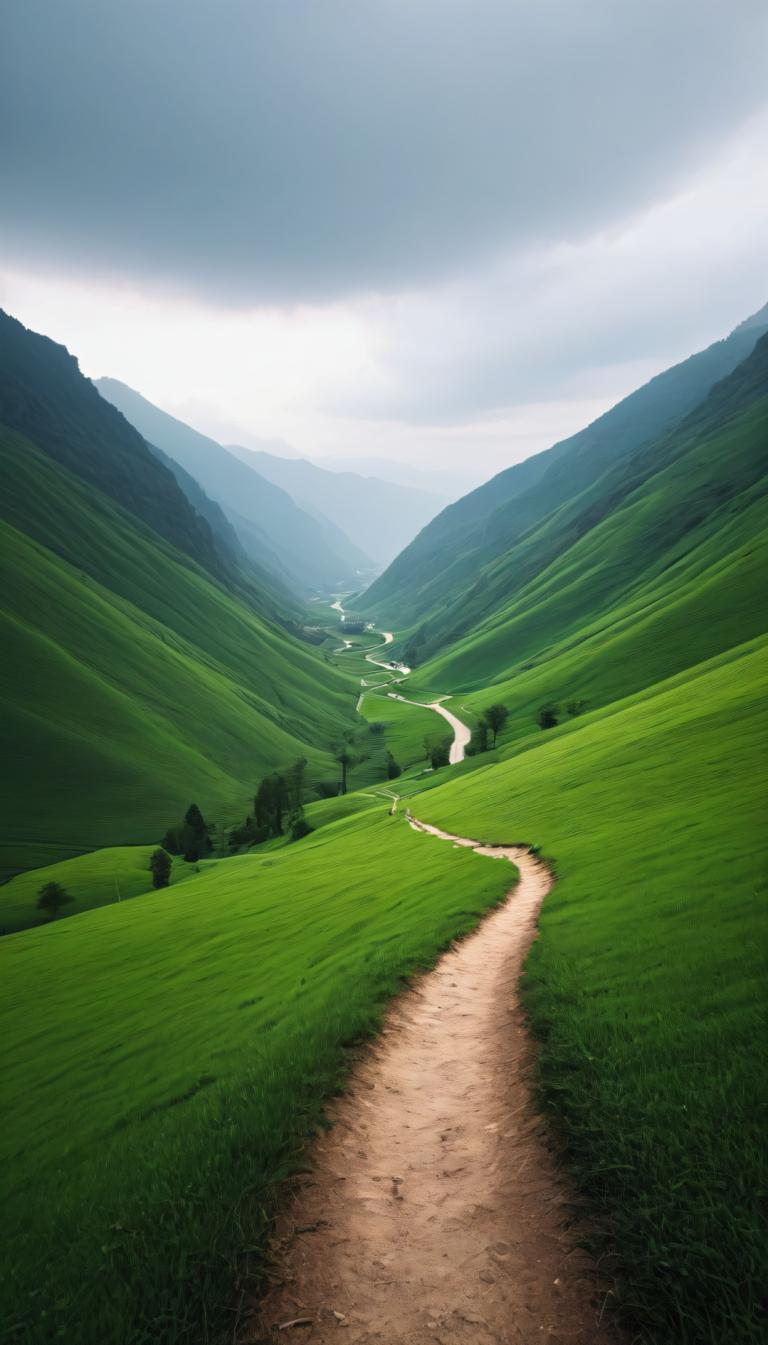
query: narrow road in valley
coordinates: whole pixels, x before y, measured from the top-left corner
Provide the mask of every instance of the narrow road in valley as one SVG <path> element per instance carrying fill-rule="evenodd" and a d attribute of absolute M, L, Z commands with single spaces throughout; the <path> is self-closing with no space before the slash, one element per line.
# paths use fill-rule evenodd
<path fill-rule="evenodd" d="M 441 702 L 443 698 L 430 703 L 424 703 L 412 701 L 397 693 L 389 692 L 389 697 L 404 703 L 430 709 L 442 717 L 451 727 L 453 734 L 449 757 L 449 764 L 453 765 L 464 760 L 466 748 L 471 738 L 471 729 L 443 706 Z"/>
<path fill-rule="evenodd" d="M 569 1220 L 569 1192 L 557 1172 L 541 1118 L 534 1111 L 531 1094 L 533 1056 L 517 989 L 524 957 L 535 934 L 537 912 L 552 882 L 549 872 L 523 848 L 483 845 L 407 818 L 431 845 L 435 838 L 516 864 L 521 876 L 504 903 L 392 1004 L 379 1038 L 354 1068 L 346 1095 L 330 1107 L 331 1129 L 311 1145 L 312 1170 L 302 1178 L 278 1224 L 273 1245 L 275 1286 L 261 1306 L 261 1320 L 245 1340 L 298 1339 L 321 1345 L 342 1340 L 354 1345 L 583 1345 L 615 1339 L 603 1323 L 594 1265 L 576 1246 L 578 1235 Z"/>
<path fill-rule="evenodd" d="M 442 701 L 450 698 L 445 696 L 429 703 L 413 701 L 397 693 L 387 692 L 388 696 L 403 703 L 431 710 L 441 716 L 451 727 L 453 734 L 448 763 L 452 765 L 464 760 L 466 748 L 471 738 L 471 729 L 443 706 Z M 373 654 L 384 648 L 394 640 L 393 632 L 381 632 L 383 638 L 381 643 L 372 647 L 365 655 L 365 660 L 390 674 L 388 681 L 373 684 L 366 678 L 361 678 L 361 686 L 365 689 L 374 692 L 401 681 L 410 674 L 411 670 L 405 663 L 374 658 Z M 335 652 L 342 653 L 353 647 L 353 642 L 342 637 L 343 643 Z M 343 616 L 344 612 L 343 602 L 341 598 L 334 601 L 331 607 Z M 358 699 L 357 707 L 359 712 L 365 690 Z M 370 624 L 369 629 L 375 629 Z"/>

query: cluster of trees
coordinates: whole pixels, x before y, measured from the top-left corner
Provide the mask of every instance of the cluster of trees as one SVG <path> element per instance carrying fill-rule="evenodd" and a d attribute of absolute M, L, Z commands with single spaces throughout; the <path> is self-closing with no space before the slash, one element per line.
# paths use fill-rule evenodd
<path fill-rule="evenodd" d="M 486 751 L 490 748 L 495 748 L 499 734 L 506 724 L 509 712 L 507 706 L 501 703 L 494 703 L 482 712 L 473 731 L 467 751 L 467 755 L 475 755 Z"/>
<path fill-rule="evenodd" d="M 260 843 L 274 836 L 284 835 L 287 829 L 295 841 L 309 833 L 311 829 L 304 816 L 304 802 L 306 786 L 306 758 L 297 758 L 288 769 L 280 772 L 276 771 L 261 779 L 254 797 L 253 813 L 247 816 L 244 823 L 231 831 L 229 840 L 232 849 Z"/>
<path fill-rule="evenodd" d="M 426 759 L 430 761 L 432 768 L 436 770 L 449 764 L 450 760 L 450 751 L 453 740 L 451 736 L 442 736 L 428 735 L 423 739 Z"/>
<path fill-rule="evenodd" d="M 537 722 L 540 728 L 544 730 L 557 726 L 560 722 L 562 713 L 561 706 L 549 704 L 539 708 L 537 715 Z M 579 698 L 566 702 L 565 711 L 569 717 L 575 717 L 583 712 L 586 704 L 584 699 Z"/>
<path fill-rule="evenodd" d="M 182 823 L 167 830 L 161 844 L 163 849 L 171 854 L 181 854 L 187 862 L 195 862 L 206 857 L 213 848 L 211 833 L 214 829 L 212 825 L 206 823 L 198 806 L 193 803 L 188 809 Z M 154 884 L 158 886 L 165 884 Z"/>
<path fill-rule="evenodd" d="M 498 736 L 506 724 L 509 712 L 507 706 L 501 703 L 495 703 L 483 711 L 473 732 L 467 751 L 468 755 L 478 754 L 496 746 Z M 573 718 L 583 712 L 587 702 L 583 698 L 577 698 L 567 702 L 563 708 L 555 704 L 547 704 L 540 707 L 536 714 L 536 720 L 542 731 L 558 726 L 564 713 Z"/>

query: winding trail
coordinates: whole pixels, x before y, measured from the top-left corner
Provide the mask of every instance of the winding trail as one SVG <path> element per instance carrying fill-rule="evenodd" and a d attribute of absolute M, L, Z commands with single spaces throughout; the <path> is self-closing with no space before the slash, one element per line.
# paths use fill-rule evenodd
<path fill-rule="evenodd" d="M 397 693 L 389 691 L 387 696 L 402 703 L 433 711 L 442 717 L 452 729 L 453 735 L 449 756 L 449 764 L 454 765 L 464 760 L 466 748 L 471 740 L 471 729 L 443 706 L 442 702 L 451 697 L 443 696 L 430 703 L 413 701 Z M 381 643 L 372 647 L 365 655 L 365 660 L 390 674 L 388 681 L 374 684 L 365 678 L 361 678 L 361 691 L 356 707 L 359 713 L 364 695 L 369 691 L 373 693 L 403 680 L 410 675 L 411 668 L 400 662 L 375 659 L 372 655 L 393 642 L 393 632 L 383 631 Z M 334 651 L 341 654 L 353 647 L 353 642 L 342 638 L 342 645 Z M 331 608 L 344 615 L 343 599 L 339 598 L 331 604 Z"/>
<path fill-rule="evenodd" d="M 363 1345 L 578 1345 L 616 1340 L 600 1320 L 595 1270 L 585 1253 L 574 1250 L 577 1234 L 568 1228 L 568 1199 L 531 1100 L 532 1047 L 526 1031 L 517 987 L 523 960 L 533 938 L 539 907 L 553 879 L 525 848 L 484 846 L 408 817 L 415 830 L 516 864 L 521 878 L 500 906 L 389 1008 L 380 1038 L 359 1060 L 346 1095 L 328 1109 L 333 1128 L 312 1144 L 312 1172 L 301 1179 L 278 1225 L 273 1246 L 277 1286 L 262 1304 L 262 1320 L 250 1340 L 284 1340 L 298 1332 L 314 1345 L 340 1341 Z"/>
<path fill-rule="evenodd" d="M 443 697 L 431 703 L 423 703 L 409 700 L 400 694 L 389 692 L 389 698 L 408 704 L 431 710 L 440 715 L 450 726 L 453 731 L 453 738 L 450 749 L 449 758 L 449 765 L 456 764 L 464 760 L 466 748 L 470 742 L 471 736 L 471 729 L 444 707 L 441 702 L 448 697 Z"/>

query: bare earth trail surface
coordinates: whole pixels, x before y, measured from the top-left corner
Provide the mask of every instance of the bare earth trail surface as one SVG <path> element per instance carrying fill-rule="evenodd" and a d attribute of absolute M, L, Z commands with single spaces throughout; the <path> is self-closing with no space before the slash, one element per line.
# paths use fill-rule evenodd
<path fill-rule="evenodd" d="M 532 1048 L 527 1034 L 517 988 L 523 961 L 535 933 L 537 914 L 552 877 L 524 848 L 480 846 L 409 818 L 411 825 L 434 836 L 516 864 L 521 876 L 505 902 L 391 1006 L 380 1038 L 354 1069 L 347 1094 L 329 1109 L 332 1129 L 312 1144 L 312 1173 L 301 1178 L 277 1227 L 274 1246 L 276 1286 L 261 1306 L 261 1323 L 244 1340 L 282 1340 L 299 1336 L 315 1345 L 345 1340 L 351 1345 L 557 1345 L 579 1345 L 616 1340 L 603 1323 L 594 1267 L 585 1253 L 575 1250 L 577 1231 L 568 1227 L 568 1195 L 547 1145 L 545 1128 L 531 1101 Z"/>

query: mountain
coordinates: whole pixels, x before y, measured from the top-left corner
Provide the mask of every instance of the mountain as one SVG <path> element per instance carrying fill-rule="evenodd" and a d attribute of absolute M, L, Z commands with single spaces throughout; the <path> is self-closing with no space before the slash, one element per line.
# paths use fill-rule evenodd
<path fill-rule="evenodd" d="M 530 732 L 541 705 L 593 707 L 613 701 L 764 633 L 768 625 L 768 592 L 765 581 L 768 540 L 768 332 L 749 355 L 674 430 L 617 463 L 594 484 L 484 565 L 461 599 L 460 613 L 436 612 L 438 652 L 417 671 L 424 684 L 489 696 L 489 687 L 511 707 L 508 733 Z"/>
<path fill-rule="evenodd" d="M 434 494 L 436 479 L 439 480 L 439 493 L 449 500 L 454 500 L 472 490 L 483 478 L 483 472 L 441 464 L 439 468 L 420 466 L 391 458 L 352 456 L 346 457 L 323 454 L 309 457 L 317 466 L 333 472 L 350 472 L 425 491 L 429 494 Z M 277 456 L 301 456 L 281 449 Z M 257 446 L 268 448 L 265 443 Z M 246 446 L 257 447 L 249 442 Z"/>
<path fill-rule="evenodd" d="M 323 466 L 301 458 L 287 458 L 266 452 L 232 445 L 230 450 L 268 479 L 288 492 L 298 505 L 317 517 L 329 519 L 379 564 L 388 564 L 445 505 L 447 499 L 438 494 L 345 470 L 326 471 Z"/>
<path fill-rule="evenodd" d="M 297 592 L 288 575 L 282 572 L 276 557 L 252 529 L 252 544 L 247 552 L 233 524 L 218 503 L 210 498 L 196 480 L 172 458 L 149 443 L 150 452 L 171 471 L 194 510 L 209 524 L 219 556 L 230 572 L 236 572 L 236 586 L 256 609 L 265 613 L 283 625 L 295 625 L 301 622 L 303 606 Z"/>
<path fill-rule="evenodd" d="M 150 451 L 140 434 L 98 394 L 91 383 L 80 375 L 77 361 L 64 347 L 30 330 L 0 309 L 0 419 L 5 426 L 29 438 L 62 466 L 70 469 L 216 575 L 222 576 L 222 566 L 209 525 L 195 512 L 173 476 Z"/>
<path fill-rule="evenodd" d="M 159 836 L 194 798 L 220 818 L 241 815 L 260 775 L 303 755 L 315 782 L 333 771 L 329 742 L 354 721 L 355 683 L 247 600 L 257 583 L 252 571 L 242 591 L 220 573 L 224 560 L 208 523 L 195 513 L 176 481 L 119 413 L 99 396 L 66 351 L 5 317 L 0 325 L 0 535 L 4 580 L 1 599 L 3 728 L 3 868 L 6 873 L 105 845 L 147 841 Z"/>
<path fill-rule="evenodd" d="M 673 427 L 704 398 L 716 382 L 731 372 L 751 351 L 761 333 L 768 329 L 768 304 L 725 338 L 651 380 L 585 429 L 524 462 L 511 467 L 443 511 L 369 588 L 366 598 L 367 610 L 402 625 L 414 625 L 432 616 L 427 648 L 432 649 L 457 626 L 449 611 L 457 591 L 474 583 L 485 567 L 504 554 L 526 531 L 560 506 L 574 499 L 616 462 L 626 459 Z"/>
<path fill-rule="evenodd" d="M 371 557 L 353 544 L 331 521 L 314 517 L 298 506 L 288 494 L 222 446 L 154 406 L 133 389 L 112 378 L 100 378 L 94 383 L 105 400 L 118 408 L 148 443 L 165 453 L 184 468 L 223 509 L 247 554 L 260 565 L 270 565 L 277 575 L 306 590 L 331 589 L 359 582 L 359 572 L 372 569 Z"/>

